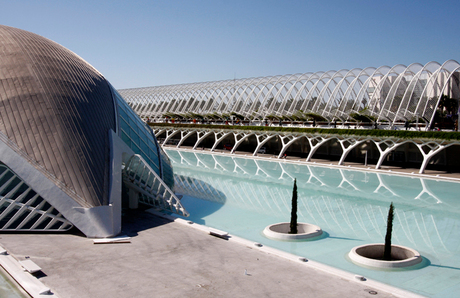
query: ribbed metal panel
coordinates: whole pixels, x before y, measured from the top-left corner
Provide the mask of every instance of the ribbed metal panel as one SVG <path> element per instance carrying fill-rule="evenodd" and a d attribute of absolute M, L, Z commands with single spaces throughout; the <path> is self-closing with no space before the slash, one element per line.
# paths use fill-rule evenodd
<path fill-rule="evenodd" d="M 45 38 L 23 30 L 0 25 L 0 130 L 24 152 L 76 194 L 73 198 L 83 206 L 88 207 L 106 205 L 108 201 L 109 153 L 108 129 L 116 130 L 115 110 L 108 82 L 100 73 L 78 56 L 65 48 Z"/>

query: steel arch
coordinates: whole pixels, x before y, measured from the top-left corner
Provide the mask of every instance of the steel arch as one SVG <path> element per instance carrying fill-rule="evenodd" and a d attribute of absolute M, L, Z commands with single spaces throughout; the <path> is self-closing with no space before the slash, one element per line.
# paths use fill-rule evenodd
<path fill-rule="evenodd" d="M 386 66 L 358 69 L 297 74 L 250 78 L 141 88 L 123 89 L 119 91 L 131 107 L 142 117 L 158 121 L 163 120 L 166 113 L 178 114 L 199 113 L 204 116 L 209 114 L 238 113 L 248 118 L 263 119 L 271 115 L 275 117 L 289 117 L 296 113 L 315 113 L 331 121 L 335 119 L 348 120 L 351 113 L 363 113 L 376 118 L 379 121 L 388 121 L 389 125 L 393 125 L 395 121 L 403 121 L 418 117 L 422 117 L 432 124 L 437 105 L 441 96 L 445 94 L 456 99 L 460 99 L 460 64 L 452 59 L 442 64 L 433 61 L 425 64 L 414 63 L 408 66 L 400 64 L 390 67 Z"/>

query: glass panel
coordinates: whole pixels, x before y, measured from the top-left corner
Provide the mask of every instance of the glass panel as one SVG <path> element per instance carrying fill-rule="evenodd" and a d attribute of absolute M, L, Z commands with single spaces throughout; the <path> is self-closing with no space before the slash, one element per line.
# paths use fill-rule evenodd
<path fill-rule="evenodd" d="M 138 154 L 142 153 L 141 152 L 141 151 L 137 144 L 133 142 L 131 144 L 131 149 Z"/>
<path fill-rule="evenodd" d="M 149 153 L 150 149 L 149 147 L 143 140 L 146 140 L 144 139 L 142 140 L 140 142 L 140 146 L 143 152 L 146 152 L 144 153 L 149 154 L 148 151 Z"/>
<path fill-rule="evenodd" d="M 144 160 L 145 160 L 150 163 L 151 161 L 148 156 L 147 154 L 142 151 L 141 150 L 141 154 L 140 154 Z"/>
<path fill-rule="evenodd" d="M 140 141 L 139 137 L 135 131 L 131 130 L 130 129 L 129 135 L 132 141 L 138 145 L 139 146 Z M 138 153 L 140 152 L 135 152 Z"/>
<path fill-rule="evenodd" d="M 128 132 L 130 129 L 129 125 L 127 123 L 124 119 L 120 118 L 121 119 L 120 123 L 120 127 L 123 131 Z"/>
<path fill-rule="evenodd" d="M 158 157 L 154 151 L 150 150 L 150 158 L 153 162 L 158 163 Z"/>
<path fill-rule="evenodd" d="M 121 117 L 125 119 L 128 119 L 129 118 L 127 114 L 126 113 L 123 108 L 119 107 L 121 108 L 118 109 L 120 116 Z"/>
<path fill-rule="evenodd" d="M 131 140 L 127 135 L 126 133 L 122 131 L 121 134 L 121 138 L 130 148 L 131 146 Z"/>
<path fill-rule="evenodd" d="M 158 148 L 157 143 L 152 134 L 152 130 L 137 116 L 113 87 L 111 87 L 118 104 L 120 135 L 122 139 L 136 154 L 140 154 L 157 174 L 161 176 L 160 171 L 160 160 L 158 157 Z"/>
<path fill-rule="evenodd" d="M 127 120 L 128 120 L 128 122 L 132 129 L 136 131 L 137 133 L 138 129 L 137 124 L 133 119 L 129 117 Z"/>

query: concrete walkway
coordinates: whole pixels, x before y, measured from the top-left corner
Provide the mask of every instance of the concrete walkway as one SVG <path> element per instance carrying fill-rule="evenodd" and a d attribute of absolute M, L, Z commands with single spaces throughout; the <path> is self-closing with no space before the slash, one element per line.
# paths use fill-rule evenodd
<path fill-rule="evenodd" d="M 22 260 L 27 256 L 43 269 L 44 274 L 39 279 L 60 297 L 195 297 L 394 297 L 390 293 L 372 288 L 367 281 L 348 280 L 305 265 L 306 263 L 290 261 L 233 241 L 228 241 L 211 236 L 190 226 L 174 222 L 139 210 L 123 216 L 124 235 L 132 236 L 131 243 L 107 244 L 93 244 L 93 241 L 77 233 L 57 234 L 1 234 L 0 244 L 18 259 Z"/>

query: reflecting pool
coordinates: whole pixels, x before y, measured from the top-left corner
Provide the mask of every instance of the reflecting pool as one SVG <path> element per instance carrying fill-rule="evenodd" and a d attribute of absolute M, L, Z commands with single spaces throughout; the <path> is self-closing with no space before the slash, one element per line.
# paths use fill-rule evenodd
<path fill-rule="evenodd" d="M 6 275 L 9 274 L 2 269 L 0 269 L 0 297 L 5 298 L 21 298 L 30 297 L 30 296 L 26 294 L 26 293 L 19 289 L 20 286 L 8 276 Z"/>
<path fill-rule="evenodd" d="M 423 295 L 434 297 L 452 297 L 458 295 L 460 287 L 460 183 L 359 171 L 297 164 L 280 161 L 275 161 L 171 150 L 166 150 L 174 166 L 176 192 L 183 195 L 182 204 L 190 213 L 189 219 L 195 222 L 226 231 L 231 234 L 354 273 Z M 415 248 L 424 258 L 423 263 L 415 267 L 389 271 L 364 268 L 354 264 L 346 257 L 351 248 L 359 245 L 384 241 L 388 209 L 391 202 L 395 204 L 395 216 L 392 243 Z M 318 240 L 289 242 L 268 239 L 261 233 L 268 224 L 289 221 L 294 177 L 298 180 L 298 221 L 320 225 L 325 235 Z"/>

